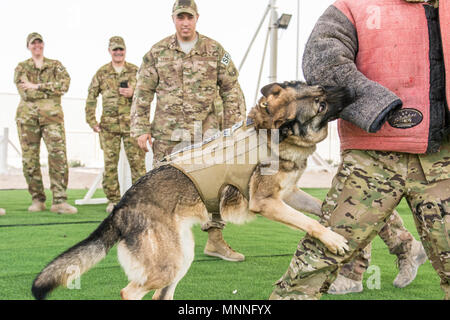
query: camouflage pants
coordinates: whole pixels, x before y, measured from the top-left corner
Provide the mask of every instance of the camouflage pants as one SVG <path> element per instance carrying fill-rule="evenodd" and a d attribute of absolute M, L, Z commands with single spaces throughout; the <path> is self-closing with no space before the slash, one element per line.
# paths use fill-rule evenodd
<path fill-rule="evenodd" d="M 164 140 L 155 140 L 152 147 L 153 153 L 153 167 L 167 155 L 171 153 L 174 148 L 175 147 L 180 144 L 180 142 Z M 216 213 L 209 213 L 209 221 L 201 226 L 202 231 L 207 231 L 212 228 L 224 229 L 226 224 L 221 218 L 220 213 L 214 212 Z"/>
<path fill-rule="evenodd" d="M 130 165 L 132 179 L 132 183 L 134 183 L 141 177 L 146 174 L 145 161 L 145 152 L 139 148 L 136 140 L 132 138 L 129 133 L 121 133 L 102 131 L 100 133 L 100 139 L 101 145 L 104 155 L 104 169 L 102 185 L 105 194 L 108 200 L 113 203 L 118 203 L 121 197 L 120 192 L 120 187 L 118 179 L 118 165 L 121 145 L 121 141 L 123 140 L 125 152 Z"/>
<path fill-rule="evenodd" d="M 66 143 L 64 123 L 55 123 L 43 125 L 27 125 L 17 122 L 18 133 L 22 151 L 22 155 L 23 173 L 27 183 L 29 192 L 34 200 L 45 202 L 46 200 L 42 178 L 40 163 L 40 149 L 41 139 L 43 139 L 48 151 L 48 162 L 50 182 L 50 186 L 53 196 L 53 203 L 57 204 L 67 201 L 67 196 L 66 192 L 68 181 L 68 167 L 66 151 Z"/>
<path fill-rule="evenodd" d="M 412 235 L 404 226 L 402 219 L 396 210 L 394 210 L 393 214 L 390 216 L 385 225 L 378 234 L 388 247 L 390 253 L 400 258 L 411 250 L 412 243 L 414 239 Z M 370 264 L 371 254 L 371 243 L 367 246 L 359 251 L 354 260 L 342 266 L 339 274 L 356 281 L 362 281 L 364 272 L 366 271 Z"/>
<path fill-rule="evenodd" d="M 441 287 L 448 297 L 450 286 L 450 243 L 449 239 L 450 223 L 450 166 L 450 144 L 447 143 L 437 155 L 420 156 L 401 153 L 351 150 L 343 152 L 341 165 L 333 181 L 332 186 L 323 204 L 322 210 L 324 214 L 321 223 L 347 238 L 350 249 L 344 256 L 334 255 L 318 240 L 307 235 L 300 242 L 287 271 L 276 284 L 270 299 L 318 299 L 329 287 L 336 277 L 341 266 L 351 261 L 360 250 L 366 247 L 381 230 L 402 198 L 405 197 L 411 209 L 418 232 L 427 254 L 441 281 Z M 438 173 L 434 176 L 426 178 L 424 174 L 424 163 Z"/>

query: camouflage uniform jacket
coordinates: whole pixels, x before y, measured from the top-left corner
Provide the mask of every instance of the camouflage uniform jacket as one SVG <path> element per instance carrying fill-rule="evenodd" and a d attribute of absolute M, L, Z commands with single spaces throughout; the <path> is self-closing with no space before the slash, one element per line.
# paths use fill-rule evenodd
<path fill-rule="evenodd" d="M 16 114 L 16 121 L 28 125 L 43 125 L 51 123 L 63 123 L 64 117 L 61 102 L 61 96 L 68 91 L 70 83 L 70 77 L 64 66 L 58 61 L 45 58 L 43 65 L 40 69 L 35 66 L 34 62 L 31 58 L 20 63 L 15 70 L 14 80 L 21 98 Z M 26 80 L 32 83 L 41 85 L 38 90 L 29 89 L 25 90 L 21 89 L 19 85 L 22 80 Z"/>
<path fill-rule="evenodd" d="M 187 55 L 182 51 L 175 35 L 166 38 L 154 45 L 148 53 L 144 56 L 142 65 L 138 73 L 138 80 L 132 106 L 131 117 L 132 126 L 131 131 L 132 136 L 136 137 L 150 132 L 155 139 L 178 141 L 173 135 L 177 130 L 188 131 L 193 141 L 194 129 L 194 121 L 202 121 L 203 134 L 207 129 L 220 129 L 220 124 L 215 116 L 214 101 L 219 93 L 223 103 L 223 128 L 228 128 L 245 117 L 245 103 L 243 94 L 238 81 L 238 72 L 229 55 L 219 43 L 205 36 L 198 34 L 198 40 L 194 48 Z M 156 92 L 157 102 L 154 119 L 151 125 L 149 124 L 150 106 Z"/>
<path fill-rule="evenodd" d="M 110 62 L 99 69 L 93 78 L 89 87 L 85 108 L 87 124 L 92 128 L 98 124 L 96 118 L 97 97 L 102 93 L 102 114 L 100 124 L 101 128 L 109 132 L 119 132 L 128 133 L 130 130 L 130 114 L 132 98 L 127 98 L 119 94 L 120 83 L 124 81 L 128 81 L 128 87 L 134 89 L 136 85 L 136 76 L 138 67 L 126 61 L 122 73 L 118 74 Z"/>

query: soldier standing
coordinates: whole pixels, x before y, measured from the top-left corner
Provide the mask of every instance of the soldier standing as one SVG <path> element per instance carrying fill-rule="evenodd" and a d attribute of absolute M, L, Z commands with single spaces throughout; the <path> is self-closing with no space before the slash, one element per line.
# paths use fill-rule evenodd
<path fill-rule="evenodd" d="M 67 159 L 63 110 L 61 106 L 61 96 L 69 90 L 70 77 L 63 65 L 58 61 L 45 58 L 43 54 L 44 44 L 42 36 L 37 33 L 31 33 L 27 38 L 27 48 L 31 51 L 32 58 L 18 64 L 15 70 L 14 80 L 21 98 L 16 115 L 16 120 L 22 152 L 23 172 L 28 185 L 28 189 L 32 197 L 32 205 L 27 209 L 31 212 L 38 212 L 46 209 L 45 203 L 46 199 L 43 185 L 39 158 L 41 137 L 43 138 L 48 150 L 48 162 L 53 202 L 50 211 L 65 214 L 77 214 L 77 209 L 67 203 L 68 164 Z"/>
<path fill-rule="evenodd" d="M 219 43 L 196 32 L 196 24 L 199 16 L 195 2 L 191 0 L 179 0 L 174 3 L 172 15 L 176 30 L 176 34 L 168 37 L 154 45 L 144 57 L 138 76 L 138 81 L 132 107 L 132 135 L 138 138 L 138 143 L 143 150 L 147 151 L 147 141 L 152 145 L 155 161 L 161 160 L 177 146 L 183 138 L 181 133 L 187 133 L 189 142 L 193 141 L 196 134 L 204 135 L 209 129 L 219 129 L 220 125 L 214 103 L 219 94 L 223 104 L 223 128 L 228 128 L 245 118 L 246 111 L 244 97 L 238 81 L 238 72 L 228 54 Z M 215 256 L 230 261 L 242 261 L 246 258 L 241 254 L 234 251 L 223 239 L 222 232 L 225 224 L 221 219 L 219 213 L 214 212 L 209 222 L 202 226 L 202 230 L 208 232 L 208 240 L 204 251 L 206 255 Z M 153 122 L 150 127 L 150 106 L 156 92 L 157 104 Z M 203 132 L 194 132 L 194 121 L 201 121 Z"/>
<path fill-rule="evenodd" d="M 450 243 L 449 239 L 450 221 L 450 111 L 449 107 L 450 79 L 446 62 L 450 61 L 450 5 L 448 1 L 427 0 L 338 0 L 326 10 L 315 26 L 306 46 L 303 62 L 304 75 L 309 83 L 346 86 L 355 90 L 356 100 L 342 112 L 339 129 L 342 152 L 341 164 L 322 207 L 324 224 L 347 239 L 351 250 L 342 256 L 333 255 L 317 240 L 307 236 L 300 243 L 287 271 L 277 283 L 271 299 L 318 299 L 336 278 L 340 268 L 354 257 L 357 252 L 367 246 L 383 227 L 402 198 L 406 199 L 411 210 L 420 237 L 428 257 L 437 273 L 446 299 L 450 299 Z"/>
<path fill-rule="evenodd" d="M 122 139 L 130 166 L 133 184 L 146 173 L 145 164 L 145 152 L 139 148 L 137 141 L 130 136 L 130 114 L 132 99 L 136 82 L 136 76 L 138 67 L 125 61 L 126 47 L 123 38 L 114 35 L 109 41 L 109 51 L 112 61 L 99 69 L 93 78 L 89 87 L 89 91 L 85 109 L 87 122 L 94 132 L 99 133 L 101 145 L 104 155 L 103 189 L 109 202 L 106 210 L 109 214 L 121 198 L 118 177 L 118 163 Z M 102 114 L 100 124 L 96 119 L 97 96 L 102 95 Z"/>

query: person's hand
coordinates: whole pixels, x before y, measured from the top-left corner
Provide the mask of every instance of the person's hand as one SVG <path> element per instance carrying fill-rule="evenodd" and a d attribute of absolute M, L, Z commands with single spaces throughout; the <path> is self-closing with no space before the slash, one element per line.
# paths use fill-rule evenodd
<path fill-rule="evenodd" d="M 92 128 L 94 132 L 98 133 L 101 132 L 101 129 L 99 125 L 98 124 L 96 125 Z"/>
<path fill-rule="evenodd" d="M 119 88 L 119 94 L 120 94 L 125 97 L 127 98 L 131 98 L 133 96 L 134 92 L 133 88 Z"/>
<path fill-rule="evenodd" d="M 149 152 L 149 150 L 147 146 L 147 141 L 149 142 L 150 146 L 152 146 L 151 135 L 149 134 L 144 134 L 140 136 L 139 136 L 137 140 L 139 146 L 143 151 L 148 152 Z"/>
<path fill-rule="evenodd" d="M 19 85 L 20 88 L 24 90 L 30 89 L 34 90 L 38 90 L 39 86 L 38 84 L 34 84 L 26 80 L 22 80 L 20 84 Z"/>

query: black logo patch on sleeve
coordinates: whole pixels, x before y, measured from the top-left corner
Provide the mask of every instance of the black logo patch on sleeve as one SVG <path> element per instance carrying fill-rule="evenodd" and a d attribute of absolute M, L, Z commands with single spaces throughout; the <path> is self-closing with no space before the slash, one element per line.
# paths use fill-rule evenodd
<path fill-rule="evenodd" d="M 420 124 L 423 120 L 423 114 L 418 110 L 410 108 L 401 109 L 396 111 L 389 116 L 388 122 L 392 127 L 400 129 L 406 129 L 414 127 Z"/>

